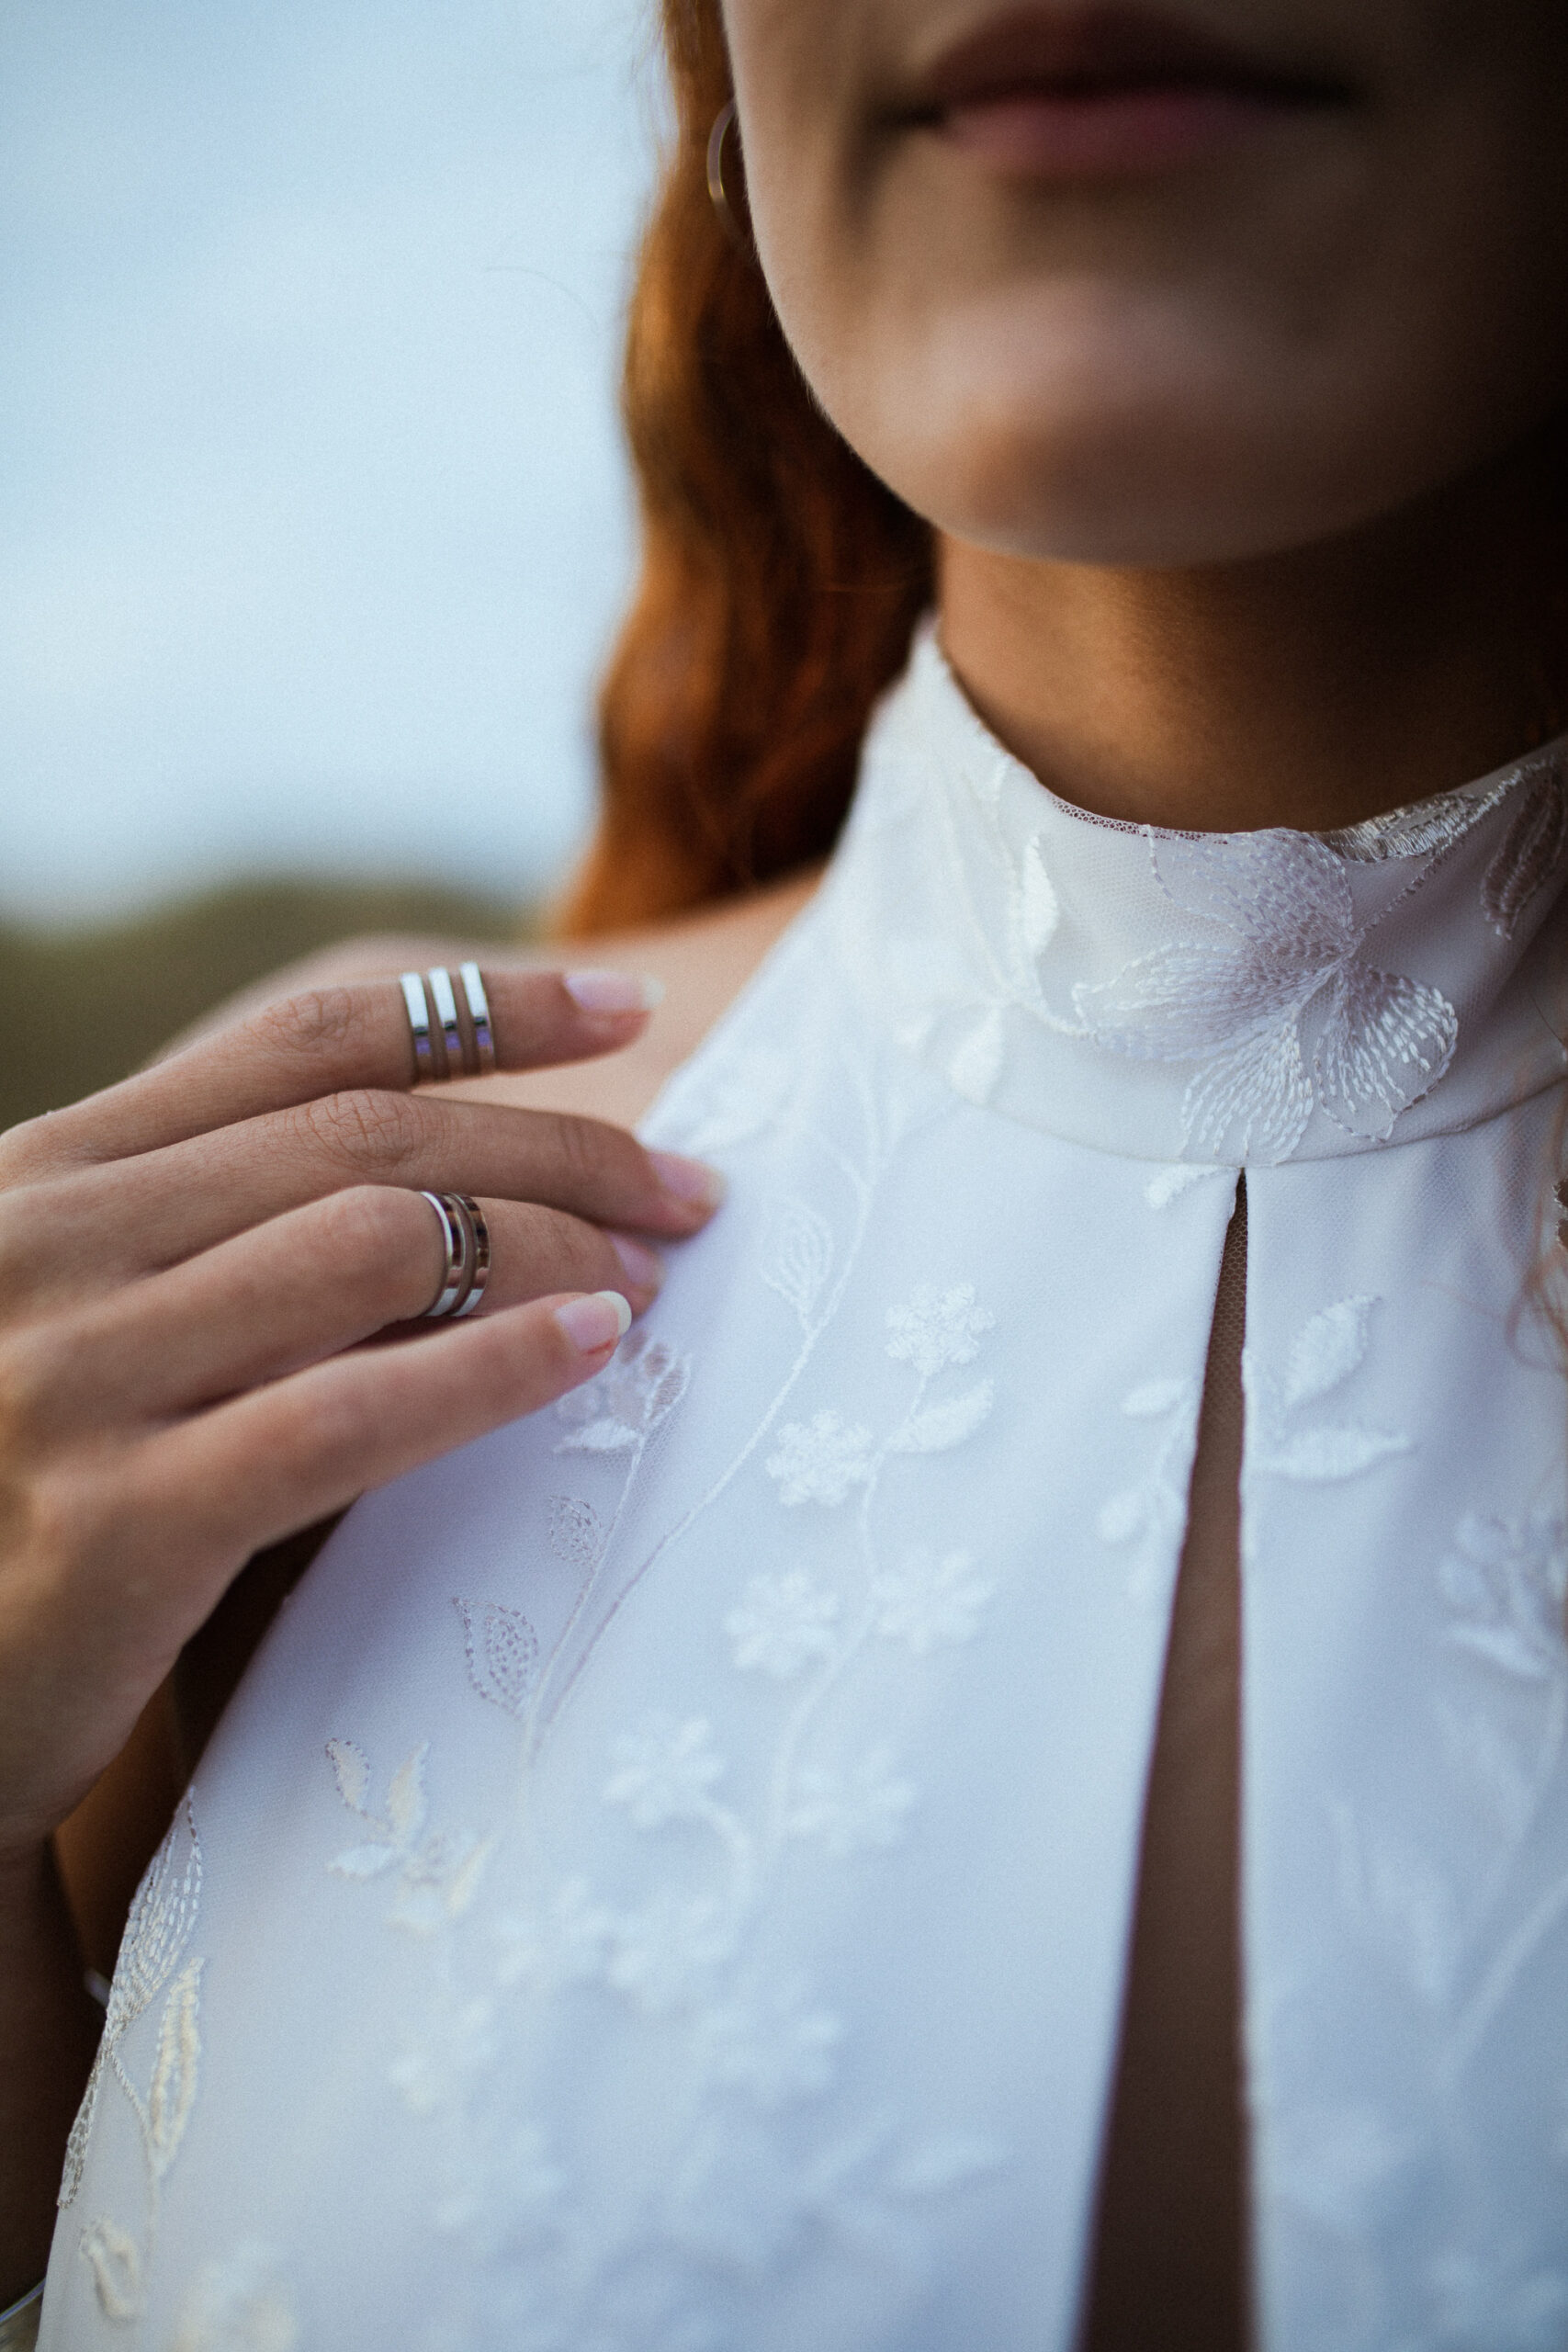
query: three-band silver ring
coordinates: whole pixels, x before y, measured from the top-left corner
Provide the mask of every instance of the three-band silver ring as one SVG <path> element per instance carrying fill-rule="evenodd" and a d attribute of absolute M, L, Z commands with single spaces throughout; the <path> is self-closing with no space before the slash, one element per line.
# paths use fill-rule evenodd
<path fill-rule="evenodd" d="M 431 1204 L 441 1225 L 445 1261 L 436 1297 L 420 1319 L 458 1319 L 473 1312 L 482 1298 L 488 1281 L 491 1263 L 491 1245 L 488 1226 L 477 1202 L 468 1195 L 424 1191 L 422 1195 Z"/>
<path fill-rule="evenodd" d="M 443 967 L 400 974 L 400 982 L 412 1034 L 417 1084 L 492 1074 L 496 1067 L 491 1019 L 485 989 L 477 964 L 469 960 L 458 967 L 467 1020 L 462 1019 L 450 971 Z"/>

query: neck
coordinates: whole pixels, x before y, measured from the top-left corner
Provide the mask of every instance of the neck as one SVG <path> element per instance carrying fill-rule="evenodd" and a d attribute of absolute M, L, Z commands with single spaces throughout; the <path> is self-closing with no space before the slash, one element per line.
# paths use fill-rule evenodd
<path fill-rule="evenodd" d="M 1486 774 L 1563 728 L 1568 646 L 1568 485 L 1556 434 L 1411 508 L 1336 541 L 1227 566 L 1160 571 L 1029 560 L 945 538 L 940 548 L 940 613 L 944 650 L 982 718 L 1009 748 L 1065 799 L 1101 815 L 1188 831 L 1332 830 Z"/>

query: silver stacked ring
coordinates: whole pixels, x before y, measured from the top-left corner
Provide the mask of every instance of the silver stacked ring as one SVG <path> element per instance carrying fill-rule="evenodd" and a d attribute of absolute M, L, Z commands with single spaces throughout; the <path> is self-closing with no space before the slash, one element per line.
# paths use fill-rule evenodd
<path fill-rule="evenodd" d="M 422 1195 L 434 1208 L 442 1229 L 445 1262 L 436 1296 L 421 1319 L 457 1319 L 474 1312 L 484 1294 L 491 1268 L 491 1244 L 487 1223 L 476 1201 L 468 1195 L 424 1191 Z"/>
<path fill-rule="evenodd" d="M 468 1021 L 465 1032 L 450 972 L 444 967 L 432 967 L 427 973 L 407 971 L 399 977 L 413 1044 L 416 1084 L 493 1074 L 496 1065 L 491 1010 L 478 965 L 470 960 L 458 967 Z"/>

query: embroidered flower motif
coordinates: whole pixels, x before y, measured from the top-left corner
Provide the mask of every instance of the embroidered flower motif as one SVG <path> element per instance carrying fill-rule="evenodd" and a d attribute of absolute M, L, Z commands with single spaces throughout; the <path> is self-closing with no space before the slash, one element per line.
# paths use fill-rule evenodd
<path fill-rule="evenodd" d="M 690 1361 L 641 1328 L 629 1334 L 603 1373 L 557 1401 L 556 1415 L 569 1430 L 553 1450 L 558 1454 L 573 1451 L 603 1453 L 634 1450 L 644 1444 L 681 1400 L 690 1381 Z"/>
<path fill-rule="evenodd" d="M 711 1803 L 709 1792 L 722 1777 L 726 1767 L 712 1747 L 710 1726 L 705 1719 L 680 1720 L 664 1714 L 649 1714 L 635 1732 L 616 1739 L 612 1750 L 616 1765 L 603 1792 L 607 1803 L 625 1806 L 637 1827 L 654 1830 L 671 1821 L 703 1817 Z"/>
<path fill-rule="evenodd" d="M 1292 1430 L 1290 1422 L 1301 1408 L 1330 1396 L 1359 1370 L 1368 1351 L 1370 1316 L 1378 1300 L 1360 1295 L 1339 1301 L 1308 1318 L 1293 1342 L 1283 1381 L 1277 1385 L 1252 1347 L 1243 1351 L 1243 1379 L 1247 1403 L 1256 1419 L 1258 1439 L 1248 1462 L 1248 1469 L 1304 1483 L 1335 1483 L 1413 1449 L 1407 1436 L 1351 1422 Z"/>
<path fill-rule="evenodd" d="M 906 1304 L 888 1309 L 886 1319 L 889 1335 L 886 1352 L 892 1359 L 909 1362 L 922 1380 L 930 1380 L 948 1365 L 971 1362 L 977 1353 L 980 1335 L 994 1327 L 996 1317 L 990 1310 L 976 1306 L 975 1285 L 964 1283 L 939 1294 L 931 1285 L 919 1284 Z"/>
<path fill-rule="evenodd" d="M 905 1642 L 917 1656 L 924 1656 L 939 1645 L 969 1641 L 976 1634 L 981 1611 L 995 1591 L 995 1581 L 976 1575 L 971 1553 L 959 1549 L 940 1556 L 922 1547 L 907 1554 L 896 1568 L 881 1571 L 871 1579 L 871 1597 L 876 1611 L 875 1629 L 886 1637 Z"/>
<path fill-rule="evenodd" d="M 710 2079 L 722 2087 L 743 2092 L 766 2109 L 820 2094 L 831 2086 L 836 2074 L 833 2054 L 845 2034 L 841 2021 L 827 2010 L 807 2006 L 802 1987 L 793 1984 L 771 1996 L 751 2001 L 735 2000 L 705 2011 L 698 2027 L 698 2047 Z"/>
<path fill-rule="evenodd" d="M 1559 1679 L 1568 1673 L 1568 1654 L 1564 1642 L 1563 1606 L 1568 1589 L 1568 1531 L 1558 1515 L 1540 1511 L 1521 1519 L 1505 1520 L 1467 1515 L 1457 1529 L 1453 1547 L 1439 1570 L 1442 1588 L 1456 1614 L 1445 1632 L 1445 1639 L 1512 1677 L 1536 1681 Z"/>
<path fill-rule="evenodd" d="M 866 1483 L 872 1473 L 874 1442 L 871 1431 L 861 1425 L 847 1425 L 836 1411 L 818 1410 L 808 1423 L 791 1422 L 781 1429 L 776 1450 L 766 1462 L 766 1473 L 778 1483 L 780 1502 L 790 1507 L 814 1500 L 829 1508 L 841 1504 L 852 1487 Z"/>
<path fill-rule="evenodd" d="M 1457 1015 L 1438 990 L 1361 963 L 1365 932 L 1357 925 L 1344 860 L 1311 835 L 1275 831 L 1159 845 L 1160 864 L 1181 877 L 1180 894 L 1159 875 L 1174 902 L 1215 926 L 1210 939 L 1160 948 L 1134 960 L 1110 983 L 1075 985 L 1073 1004 L 1089 1035 L 1104 1046 L 1145 1059 L 1197 1063 L 1182 1107 L 1182 1147 L 1277 1163 L 1289 1159 L 1301 1141 L 1315 1104 L 1346 1131 L 1370 1139 L 1386 1137 L 1400 1116 L 1442 1078 L 1457 1043 Z M 1302 1031 L 1309 1012 L 1320 1024 L 1310 1070 Z"/>
<path fill-rule="evenodd" d="M 871 1750 L 856 1767 L 842 1775 L 826 1770 L 804 1770 L 797 1776 L 795 1799 L 785 1826 L 795 1838 L 819 1841 L 833 1859 L 846 1859 L 861 1851 L 894 1846 L 903 1837 L 907 1816 L 917 1796 L 911 1784 L 894 1774 L 890 1751 L 881 1746 Z"/>
<path fill-rule="evenodd" d="M 818 1587 L 803 1571 L 762 1575 L 751 1579 L 739 1606 L 724 1621 L 734 1645 L 734 1660 L 739 1669 L 759 1669 L 782 1681 L 794 1678 L 812 1658 L 830 1654 L 833 1645 L 832 1628 L 840 1612 L 838 1598 Z"/>

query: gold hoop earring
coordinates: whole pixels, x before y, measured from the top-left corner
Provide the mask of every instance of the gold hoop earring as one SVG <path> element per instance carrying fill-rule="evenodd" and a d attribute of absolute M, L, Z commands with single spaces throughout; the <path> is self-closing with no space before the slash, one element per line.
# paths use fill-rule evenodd
<path fill-rule="evenodd" d="M 706 182 L 711 202 L 728 238 L 736 250 L 750 256 L 754 254 L 754 245 L 749 229 L 741 223 L 729 201 L 724 183 L 724 154 L 726 141 L 737 119 L 737 104 L 731 98 L 716 117 L 710 131 L 706 151 Z"/>

